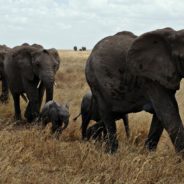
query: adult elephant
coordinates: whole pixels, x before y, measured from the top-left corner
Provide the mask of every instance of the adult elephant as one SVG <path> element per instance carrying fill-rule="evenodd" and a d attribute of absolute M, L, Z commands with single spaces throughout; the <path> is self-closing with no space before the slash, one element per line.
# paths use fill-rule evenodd
<path fill-rule="evenodd" d="M 29 101 L 28 105 L 25 112 L 25 116 L 30 123 L 32 121 L 38 116 L 43 96 L 44 90 L 46 88 L 46 102 L 53 99 L 53 87 L 55 79 L 55 75 L 59 67 L 60 62 L 58 53 L 55 49 L 51 49 L 47 50 L 42 47 L 33 46 L 26 44 L 27 45 L 18 46 L 12 49 L 7 55 L 5 62 L 5 72 L 8 80 L 9 88 L 12 94 L 14 100 L 15 118 L 17 120 L 21 119 L 20 100 L 20 95 L 25 93 Z"/>
<path fill-rule="evenodd" d="M 1 89 L 2 91 L 0 96 L 0 100 L 2 103 L 6 103 L 8 99 L 8 86 L 6 76 L 4 70 L 4 63 L 5 57 L 8 52 L 11 49 L 5 45 L 0 45 L 0 80 L 2 81 L 2 85 Z"/>
<path fill-rule="evenodd" d="M 45 84 L 44 86 L 43 82 L 40 82 L 37 87 L 38 89 L 39 87 L 39 109 L 40 109 L 44 94 L 45 90 Z M 56 60 L 59 64 L 60 66 L 61 60 L 57 51 L 55 48 L 50 48 L 52 49 L 47 49 L 47 50 Z M 31 45 L 28 43 L 23 43 L 22 46 L 26 46 L 30 47 L 30 46 L 35 48 L 38 49 L 44 49 L 44 47 L 42 45 L 35 43 Z M 25 115 L 26 117 L 28 112 L 29 114 L 29 109 L 28 107 L 26 113 L 25 111 Z M 26 98 L 22 95 L 22 96 L 24 99 Z M 28 105 L 29 107 L 29 104 Z"/>
<path fill-rule="evenodd" d="M 100 115 L 104 122 L 108 133 L 107 151 L 111 153 L 115 152 L 118 147 L 118 142 L 116 136 L 116 129 L 115 120 L 120 114 L 125 113 L 138 112 L 142 110 L 142 109 L 153 112 L 153 117 L 149 133 L 148 138 L 145 144 L 148 149 L 156 149 L 160 137 L 165 127 L 177 152 L 182 152 L 184 148 L 184 130 L 181 119 L 179 114 L 178 105 L 175 98 L 175 94 L 179 87 L 181 79 L 184 75 L 184 30 L 176 31 L 170 28 L 165 28 L 146 33 L 136 38 L 136 36 L 129 32 L 122 32 L 104 39 L 99 42 L 94 48 L 86 64 L 86 77 L 90 87 L 99 107 Z M 153 106 L 153 111 L 149 108 Z"/>

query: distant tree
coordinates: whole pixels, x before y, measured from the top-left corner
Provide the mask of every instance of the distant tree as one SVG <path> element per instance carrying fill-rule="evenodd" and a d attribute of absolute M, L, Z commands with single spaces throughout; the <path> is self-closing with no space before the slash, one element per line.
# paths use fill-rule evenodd
<path fill-rule="evenodd" d="M 82 51 L 82 49 L 79 49 L 79 51 Z"/>
<path fill-rule="evenodd" d="M 83 46 L 82 49 L 82 51 L 86 51 L 86 47 Z"/>
<path fill-rule="evenodd" d="M 77 51 L 77 46 L 74 46 L 73 49 L 75 51 Z"/>

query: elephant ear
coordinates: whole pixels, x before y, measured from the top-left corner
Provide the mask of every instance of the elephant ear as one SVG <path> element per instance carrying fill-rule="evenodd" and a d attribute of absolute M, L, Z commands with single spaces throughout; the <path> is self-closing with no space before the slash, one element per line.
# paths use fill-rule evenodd
<path fill-rule="evenodd" d="M 20 46 L 17 50 L 14 55 L 14 59 L 15 57 L 17 61 L 18 59 L 18 64 L 21 70 L 22 75 L 26 81 L 27 80 L 32 81 L 34 78 L 33 63 L 35 59 L 35 58 L 39 51 L 36 49 L 34 49 L 28 46 Z"/>
<path fill-rule="evenodd" d="M 0 73 L 2 73 L 4 69 L 4 65 L 5 53 L 1 51 L 0 52 Z"/>
<path fill-rule="evenodd" d="M 34 79 L 34 74 L 32 69 L 31 58 L 22 58 L 19 63 L 20 69 L 21 67 L 22 76 L 24 76 L 24 79 L 31 81 Z"/>
<path fill-rule="evenodd" d="M 177 72 L 177 68 L 172 57 L 172 53 L 171 48 L 170 41 L 169 39 L 171 36 L 176 31 L 166 28 L 168 29 L 162 29 L 151 32 L 146 33 L 136 39 L 133 43 L 131 47 L 128 52 L 127 59 L 127 68 L 130 74 L 137 77 L 141 77 L 149 79 L 153 81 L 157 81 L 158 82 L 165 87 L 169 89 L 177 89 L 179 88 L 180 78 Z"/>
<path fill-rule="evenodd" d="M 49 54 L 53 56 L 58 63 L 59 65 L 61 61 L 61 60 L 57 50 L 55 48 L 52 48 L 47 50 L 49 53 Z"/>

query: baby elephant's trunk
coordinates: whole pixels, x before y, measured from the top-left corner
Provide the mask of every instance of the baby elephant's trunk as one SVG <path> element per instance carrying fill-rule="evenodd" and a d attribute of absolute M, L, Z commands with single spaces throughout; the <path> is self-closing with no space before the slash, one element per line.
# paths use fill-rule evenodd
<path fill-rule="evenodd" d="M 68 127 L 69 121 L 70 120 L 66 120 L 65 122 L 64 120 L 64 125 L 61 130 L 62 130 L 62 131 Z"/>
<path fill-rule="evenodd" d="M 53 121 L 52 124 L 53 122 L 52 129 L 52 133 L 56 133 L 56 132 L 60 134 L 61 134 L 64 129 L 66 129 L 69 123 L 69 120 L 64 120 L 62 123 L 62 124 L 61 124 L 58 122 Z M 64 126 L 62 126 L 62 125 L 64 122 Z"/>
<path fill-rule="evenodd" d="M 52 134 L 55 134 L 55 138 L 58 139 L 59 139 L 59 135 L 61 134 L 64 129 L 66 129 L 69 123 L 69 121 L 63 121 L 64 125 L 65 126 L 61 127 L 58 125 L 61 123 L 57 123 L 55 122 L 52 126 Z"/>

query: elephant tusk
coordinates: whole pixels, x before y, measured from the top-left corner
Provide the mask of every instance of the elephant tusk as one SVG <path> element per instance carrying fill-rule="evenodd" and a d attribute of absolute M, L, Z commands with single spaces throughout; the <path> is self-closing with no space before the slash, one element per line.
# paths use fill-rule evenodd
<path fill-rule="evenodd" d="M 55 82 L 54 81 L 54 86 L 57 87 L 57 83 Z"/>
<path fill-rule="evenodd" d="M 40 80 L 37 86 L 37 90 L 40 86 L 41 82 L 41 80 Z"/>

